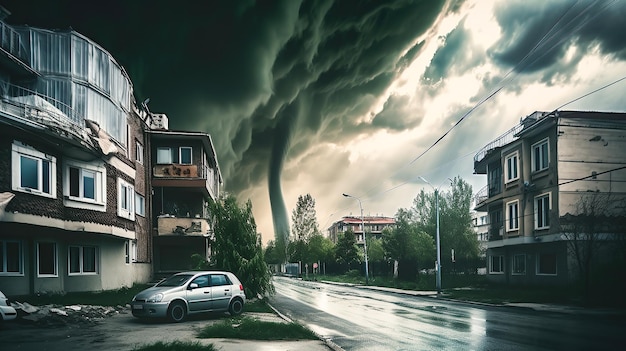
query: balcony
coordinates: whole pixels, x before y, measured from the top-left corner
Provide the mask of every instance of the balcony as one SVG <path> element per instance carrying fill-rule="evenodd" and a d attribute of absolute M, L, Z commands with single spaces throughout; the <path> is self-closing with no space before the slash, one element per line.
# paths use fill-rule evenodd
<path fill-rule="evenodd" d="M 492 225 L 489 230 L 489 241 L 493 241 L 502 240 L 503 238 L 503 232 L 504 230 L 503 223 L 497 223 L 493 225 Z"/>
<path fill-rule="evenodd" d="M 185 218 L 169 216 L 165 215 L 166 216 L 159 216 L 157 220 L 157 232 L 159 236 L 203 236 L 209 233 L 210 226 L 208 220 L 204 218 Z"/>
<path fill-rule="evenodd" d="M 207 166 L 202 167 L 195 164 L 162 164 L 153 166 L 153 177 L 152 182 L 153 186 L 162 187 L 166 187 L 193 188 L 202 189 L 206 196 L 216 198 L 218 193 L 213 170 Z"/>

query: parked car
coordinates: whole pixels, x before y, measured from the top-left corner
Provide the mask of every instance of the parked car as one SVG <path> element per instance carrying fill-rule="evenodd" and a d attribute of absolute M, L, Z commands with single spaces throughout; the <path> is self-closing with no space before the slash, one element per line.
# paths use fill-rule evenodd
<path fill-rule="evenodd" d="M 5 321 L 12 320 L 17 318 L 17 312 L 14 308 L 9 305 L 8 300 L 4 294 L 0 291 L 0 315 L 1 319 L 0 321 Z"/>
<path fill-rule="evenodd" d="M 144 290 L 133 297 L 131 304 L 132 315 L 139 318 L 150 317 L 166 317 L 175 322 L 184 321 L 188 315 L 205 312 L 228 312 L 232 315 L 238 315 L 242 313 L 246 299 L 243 286 L 239 279 L 232 272 L 218 271 L 191 271 L 179 273 L 161 281 L 154 286 Z"/>

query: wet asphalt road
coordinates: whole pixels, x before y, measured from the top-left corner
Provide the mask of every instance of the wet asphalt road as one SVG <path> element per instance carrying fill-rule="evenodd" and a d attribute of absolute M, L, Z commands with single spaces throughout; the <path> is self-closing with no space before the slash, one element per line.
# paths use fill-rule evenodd
<path fill-rule="evenodd" d="M 588 315 L 577 315 L 528 310 L 523 308 L 482 306 L 439 300 L 433 297 L 419 297 L 299 280 L 291 278 L 276 277 L 274 281 L 277 293 L 271 300 L 272 305 L 289 317 L 307 326 L 347 351 L 376 350 L 577 350 L 621 350 L 626 344 L 626 323 L 624 316 Z"/>

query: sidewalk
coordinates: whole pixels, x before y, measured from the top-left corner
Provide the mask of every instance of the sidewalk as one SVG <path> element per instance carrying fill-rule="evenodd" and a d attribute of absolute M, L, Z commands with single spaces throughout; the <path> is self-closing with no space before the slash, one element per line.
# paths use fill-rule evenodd
<path fill-rule="evenodd" d="M 407 295 L 435 298 L 439 300 L 443 300 L 470 304 L 497 307 L 510 307 L 531 309 L 537 311 L 562 313 L 567 314 L 590 315 L 622 316 L 626 316 L 626 310 L 622 309 L 598 308 L 588 308 L 576 306 L 551 304 L 532 303 L 528 302 L 521 303 L 515 303 L 495 304 L 447 298 L 444 294 L 439 297 L 436 291 L 418 291 L 384 287 L 363 285 L 328 281 L 320 281 L 321 283 L 338 285 L 351 286 L 356 288 L 383 291 Z"/>

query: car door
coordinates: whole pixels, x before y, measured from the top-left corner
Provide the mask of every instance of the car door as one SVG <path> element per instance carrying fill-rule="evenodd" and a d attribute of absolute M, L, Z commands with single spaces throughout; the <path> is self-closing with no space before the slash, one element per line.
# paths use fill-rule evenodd
<path fill-rule="evenodd" d="M 190 282 L 187 288 L 187 299 L 190 312 L 206 311 L 211 309 L 211 288 L 209 282 L 209 274 L 204 274 L 196 277 Z"/>
<path fill-rule="evenodd" d="M 226 275 L 222 274 L 210 274 L 210 282 L 212 293 L 212 309 L 216 311 L 224 311 L 228 309 L 231 296 L 232 296 L 232 284 Z"/>

